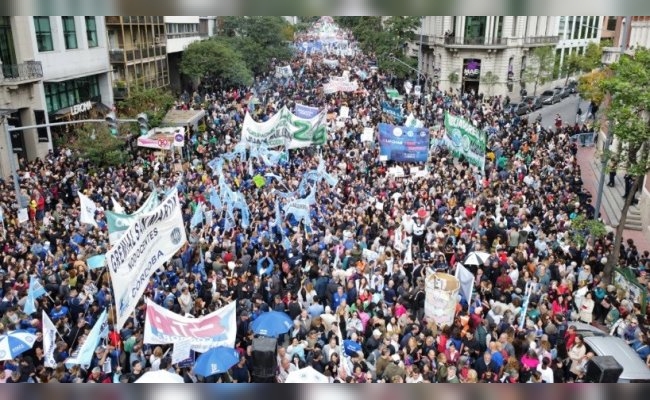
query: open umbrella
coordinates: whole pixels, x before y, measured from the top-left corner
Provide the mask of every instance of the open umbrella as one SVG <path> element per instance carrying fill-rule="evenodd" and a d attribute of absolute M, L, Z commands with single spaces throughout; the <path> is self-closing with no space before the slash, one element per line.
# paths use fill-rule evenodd
<path fill-rule="evenodd" d="M 463 263 L 465 265 L 482 265 L 490 258 L 490 254 L 485 252 L 477 251 L 473 252 L 470 252 Z"/>
<path fill-rule="evenodd" d="M 310 366 L 298 370 L 290 372 L 286 378 L 285 383 L 329 383 L 329 379 L 324 375 L 319 372 Z"/>
<path fill-rule="evenodd" d="M 277 337 L 288 332 L 293 325 L 292 319 L 284 312 L 270 311 L 258 316 L 251 324 L 252 331 L 256 334 L 272 337 Z"/>
<path fill-rule="evenodd" d="M 7 333 L 6 335 L 0 336 L 0 360 L 10 360 L 31 349 L 35 342 L 36 336 L 33 334 L 25 330 L 18 330 Z"/>
<path fill-rule="evenodd" d="M 361 344 L 355 341 L 351 340 L 345 340 L 343 344 L 344 352 L 345 350 L 346 355 L 351 356 L 352 356 L 362 351 L 362 349 Z"/>
<path fill-rule="evenodd" d="M 184 383 L 184 379 L 180 375 L 163 370 L 159 370 L 157 371 L 150 371 L 143 374 L 135 383 L 156 383 L 160 384 L 169 383 Z"/>
<path fill-rule="evenodd" d="M 196 360 L 194 367 L 194 372 L 198 375 L 206 377 L 216 374 L 227 372 L 229 368 L 236 364 L 239 360 L 239 354 L 235 349 L 221 346 L 220 347 L 210 348 L 207 352 L 200 355 Z"/>

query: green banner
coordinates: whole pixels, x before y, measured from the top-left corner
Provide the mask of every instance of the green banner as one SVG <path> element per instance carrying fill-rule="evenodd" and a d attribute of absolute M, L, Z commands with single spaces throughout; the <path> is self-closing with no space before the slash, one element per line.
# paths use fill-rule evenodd
<path fill-rule="evenodd" d="M 466 119 L 445 113 L 445 131 L 444 140 L 449 149 L 456 158 L 463 156 L 470 164 L 478 167 L 483 173 L 485 168 L 485 158 L 487 145 L 486 140 L 486 134 L 475 127 Z"/>

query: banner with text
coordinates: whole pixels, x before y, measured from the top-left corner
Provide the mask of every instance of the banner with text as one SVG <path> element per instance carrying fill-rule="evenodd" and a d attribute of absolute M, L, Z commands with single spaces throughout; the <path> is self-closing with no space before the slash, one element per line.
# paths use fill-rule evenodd
<path fill-rule="evenodd" d="M 463 118 L 451 115 L 448 113 L 445 114 L 445 131 L 444 140 L 449 149 L 456 158 L 463 156 L 470 164 L 479 167 L 482 173 L 484 171 L 486 150 L 486 134 L 475 127 L 470 122 Z"/>
<path fill-rule="evenodd" d="M 266 122 L 260 123 L 253 120 L 249 113 L 246 114 L 242 128 L 241 141 L 248 145 L 265 145 L 270 148 L 285 146 L 289 149 L 301 148 L 312 146 L 324 145 L 327 140 L 327 135 L 326 116 L 325 112 L 320 112 L 315 116 L 309 119 L 300 117 L 293 114 L 285 106 L 277 113 Z"/>
<path fill-rule="evenodd" d="M 109 240 L 112 245 L 116 243 L 122 235 L 140 215 L 150 212 L 158 206 L 160 202 L 158 197 L 158 193 L 154 191 L 137 211 L 130 215 L 110 211 L 106 210 L 105 212 L 109 235 Z"/>
<path fill-rule="evenodd" d="M 148 300 L 147 305 L 144 329 L 144 344 L 161 344 L 180 343 L 187 340 L 191 341 L 191 349 L 200 353 L 219 346 L 234 347 L 236 338 L 237 327 L 236 320 L 236 302 L 232 302 L 208 315 L 198 318 L 185 317 L 168 310 Z"/>
<path fill-rule="evenodd" d="M 379 123 L 378 128 L 379 134 L 380 156 L 385 156 L 388 160 L 392 160 L 398 162 L 426 162 L 428 158 L 429 140 L 429 133 L 428 129 L 422 128 L 398 126 L 383 123 Z"/>
<path fill-rule="evenodd" d="M 175 188 L 170 195 L 162 201 L 160 205 L 150 212 L 139 216 L 113 247 L 106 253 L 106 261 L 110 274 L 114 292 L 117 319 L 115 325 L 116 330 L 120 330 L 133 311 L 146 288 L 150 277 L 186 243 L 186 235 L 178 192 Z"/>

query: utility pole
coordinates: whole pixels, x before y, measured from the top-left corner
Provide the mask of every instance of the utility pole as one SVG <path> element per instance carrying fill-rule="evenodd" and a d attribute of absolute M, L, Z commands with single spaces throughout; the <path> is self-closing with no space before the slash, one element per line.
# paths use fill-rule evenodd
<path fill-rule="evenodd" d="M 6 117 L 2 121 L 7 144 L 7 155 L 9 159 L 15 194 L 16 204 L 15 202 L 16 211 L 20 210 L 20 184 L 17 171 L 18 171 L 11 141 L 11 132 L 18 132 L 30 129 L 43 128 L 41 127 L 51 128 L 49 127 L 86 123 L 106 123 L 106 120 L 102 119 L 77 120 L 73 121 L 60 122 L 44 124 L 16 127 L 9 127 Z M 123 119 L 116 121 L 120 123 L 138 122 L 137 119 Z"/>
<path fill-rule="evenodd" d="M 424 104 L 424 88 L 426 84 L 426 76 L 423 83 L 421 80 L 422 75 L 423 49 L 423 26 L 425 17 L 420 17 L 420 39 L 419 43 L 418 64 L 418 85 L 420 86 L 420 90 L 421 104 L 425 105 Z"/>
<path fill-rule="evenodd" d="M 613 136 L 611 132 L 612 128 L 612 122 L 610 119 L 608 126 L 607 134 L 605 142 L 603 144 L 603 152 L 601 156 L 601 170 L 596 201 L 594 219 L 598 220 L 600 216 L 600 210 L 602 202 L 607 165 L 609 161 L 609 148 L 613 141 Z M 628 39 L 630 32 L 632 16 L 625 16 L 625 24 L 621 44 L 619 60 L 623 57 L 627 49 Z M 615 100 L 610 97 L 610 102 Z"/>

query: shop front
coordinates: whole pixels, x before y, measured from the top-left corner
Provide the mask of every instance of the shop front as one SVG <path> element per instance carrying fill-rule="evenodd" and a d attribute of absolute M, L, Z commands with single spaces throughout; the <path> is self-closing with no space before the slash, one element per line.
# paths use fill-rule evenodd
<path fill-rule="evenodd" d="M 463 59 L 462 89 L 464 93 L 472 93 L 476 95 L 479 93 L 479 88 L 481 68 L 481 59 Z"/>

